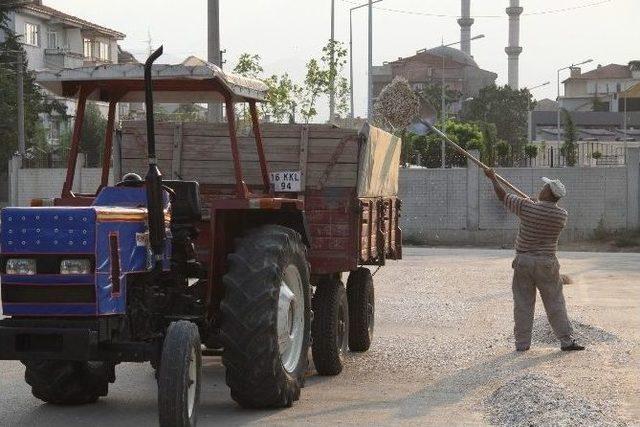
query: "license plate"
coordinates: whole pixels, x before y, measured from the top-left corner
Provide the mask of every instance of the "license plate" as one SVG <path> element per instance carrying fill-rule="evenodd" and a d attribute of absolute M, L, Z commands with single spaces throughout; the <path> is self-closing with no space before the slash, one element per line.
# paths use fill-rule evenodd
<path fill-rule="evenodd" d="M 279 192 L 301 192 L 301 171 L 280 171 L 278 172 L 271 172 L 271 182 L 274 187 L 274 191 Z"/>

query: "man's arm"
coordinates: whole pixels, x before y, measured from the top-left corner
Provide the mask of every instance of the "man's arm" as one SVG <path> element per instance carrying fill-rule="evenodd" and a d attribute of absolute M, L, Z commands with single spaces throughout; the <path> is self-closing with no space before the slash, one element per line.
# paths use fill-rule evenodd
<path fill-rule="evenodd" d="M 486 176 L 490 179 L 493 185 L 494 190 L 497 197 L 501 202 L 504 202 L 507 193 L 506 192 L 498 180 L 497 180 L 495 171 L 492 169 L 488 169 L 484 171 Z"/>

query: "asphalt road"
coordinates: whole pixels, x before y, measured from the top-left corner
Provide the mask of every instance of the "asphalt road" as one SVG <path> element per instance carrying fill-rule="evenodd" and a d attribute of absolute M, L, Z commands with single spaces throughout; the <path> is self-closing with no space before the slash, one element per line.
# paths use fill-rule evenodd
<path fill-rule="evenodd" d="M 383 424 L 434 425 L 487 424 L 486 398 L 508 380 L 527 372 L 543 374 L 592 402 L 607 401 L 607 410 L 632 424 L 640 425 L 640 310 L 640 254 L 561 253 L 562 272 L 572 275 L 575 283 L 566 287 L 565 294 L 572 319 L 600 334 L 584 335 L 589 348 L 583 353 L 562 353 L 551 343 L 534 343 L 532 350 L 524 354 L 513 352 L 511 341 L 511 301 L 510 297 L 511 251 L 503 250 L 406 248 L 404 261 L 388 264 L 375 275 L 377 305 L 375 342 L 368 354 L 350 354 L 345 371 L 339 377 L 318 377 L 311 371 L 299 402 L 288 410 L 254 411 L 242 410 L 230 399 L 219 358 L 206 358 L 199 425 L 283 424 Z M 109 396 L 96 404 L 79 407 L 62 407 L 44 404 L 33 397 L 23 379 L 23 365 L 13 362 L 0 362 L 0 425 L 15 426 L 156 426 L 156 387 L 152 369 L 147 365 L 123 364 L 117 368 L 117 382 L 111 386 Z M 616 339 L 601 340 L 602 334 Z"/>

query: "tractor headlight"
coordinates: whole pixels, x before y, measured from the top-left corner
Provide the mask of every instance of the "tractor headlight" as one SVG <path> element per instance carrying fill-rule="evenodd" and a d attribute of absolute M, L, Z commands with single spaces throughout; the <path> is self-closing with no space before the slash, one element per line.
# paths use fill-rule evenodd
<path fill-rule="evenodd" d="M 25 259 L 13 258 L 7 260 L 6 265 L 6 274 L 11 275 L 36 275 L 36 259 Z"/>
<path fill-rule="evenodd" d="M 62 261 L 60 267 L 60 274 L 65 275 L 83 275 L 90 274 L 91 264 L 90 260 L 86 259 L 68 259 Z"/>

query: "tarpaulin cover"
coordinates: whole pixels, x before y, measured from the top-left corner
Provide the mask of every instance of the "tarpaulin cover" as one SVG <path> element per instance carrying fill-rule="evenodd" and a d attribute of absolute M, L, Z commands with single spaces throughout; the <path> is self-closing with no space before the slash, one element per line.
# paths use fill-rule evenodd
<path fill-rule="evenodd" d="M 361 132 L 367 140 L 363 147 L 360 159 L 358 185 L 358 197 L 390 197 L 397 196 L 398 192 L 398 182 L 401 148 L 401 139 L 383 130 L 369 125 L 365 125 Z"/>

